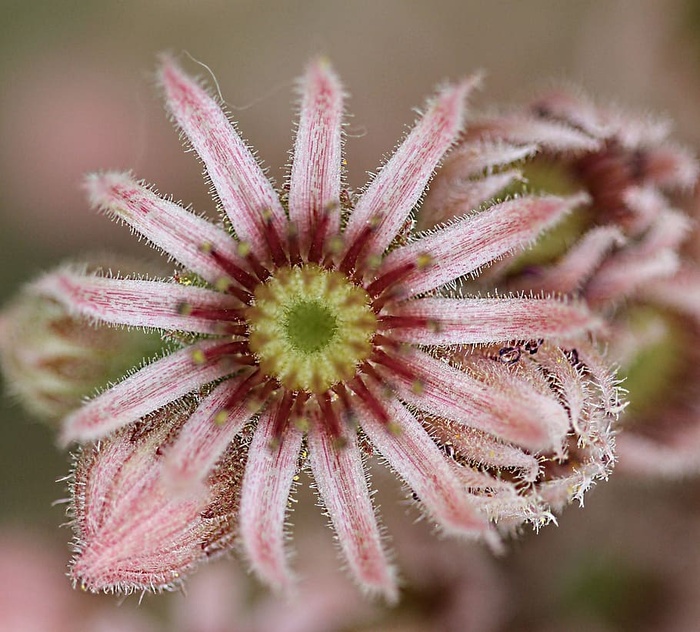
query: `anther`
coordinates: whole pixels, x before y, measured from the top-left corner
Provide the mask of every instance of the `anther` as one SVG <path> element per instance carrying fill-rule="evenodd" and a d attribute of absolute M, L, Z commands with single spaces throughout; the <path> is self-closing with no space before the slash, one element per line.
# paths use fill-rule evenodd
<path fill-rule="evenodd" d="M 356 268 L 357 262 L 363 249 L 368 245 L 369 238 L 374 231 L 374 226 L 368 223 L 360 232 L 344 256 L 338 268 L 342 272 L 347 274 L 352 270 Z"/>
<path fill-rule="evenodd" d="M 258 283 L 256 279 L 246 271 L 233 261 L 218 251 L 209 244 L 203 244 L 200 248 L 202 251 L 210 255 L 217 265 L 230 277 L 248 290 L 254 290 Z"/>
<path fill-rule="evenodd" d="M 317 401 L 326 425 L 335 445 L 337 440 L 342 439 L 342 428 L 338 417 L 330 399 L 329 393 L 325 392 L 316 396 Z"/>
<path fill-rule="evenodd" d="M 308 255 L 308 261 L 315 263 L 319 263 L 323 252 L 323 248 L 330 220 L 330 213 L 334 206 L 329 206 L 322 212 L 317 220 L 316 226 L 312 227 L 312 232 L 313 236 Z"/>
<path fill-rule="evenodd" d="M 350 388 L 370 410 L 375 417 L 384 425 L 388 427 L 390 420 L 389 416 L 383 406 L 369 390 L 362 380 L 357 375 L 349 384 Z"/>
<path fill-rule="evenodd" d="M 273 223 L 273 218 L 270 210 L 263 211 L 264 234 L 272 259 L 276 266 L 281 267 L 288 263 L 287 257 L 280 237 Z"/>

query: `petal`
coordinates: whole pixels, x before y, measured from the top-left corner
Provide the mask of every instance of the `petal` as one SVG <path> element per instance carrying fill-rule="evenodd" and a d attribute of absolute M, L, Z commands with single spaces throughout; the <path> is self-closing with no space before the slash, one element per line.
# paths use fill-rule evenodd
<path fill-rule="evenodd" d="M 218 333 L 222 324 L 226 323 L 225 310 L 234 310 L 241 307 L 241 303 L 232 296 L 196 287 L 187 287 L 173 283 L 153 281 L 119 279 L 85 275 L 65 271 L 45 276 L 34 286 L 35 290 L 58 300 L 74 313 L 114 324 L 203 333 Z M 183 314 L 183 306 L 195 307 L 199 310 L 222 310 L 221 320 L 215 320 Z"/>
<path fill-rule="evenodd" d="M 569 126 L 555 121 L 544 120 L 518 114 L 511 114 L 495 118 L 476 121 L 470 125 L 467 135 L 469 139 L 487 137 L 496 137 L 515 144 L 536 145 L 551 151 L 562 152 L 594 152 L 601 148 L 601 141 Z"/>
<path fill-rule="evenodd" d="M 700 321 L 700 271 L 695 267 L 685 266 L 670 278 L 646 284 L 642 290 L 642 295 L 646 300 L 650 300 L 690 316 Z"/>
<path fill-rule="evenodd" d="M 172 59 L 165 57 L 159 74 L 170 112 L 204 163 L 212 183 L 237 235 L 241 240 L 249 242 L 258 256 L 262 257 L 267 253 L 263 216 L 269 213 L 272 223 L 280 235 L 285 234 L 286 218 L 276 193 L 254 157 L 236 132 L 234 127 L 215 100 L 195 81 L 184 73 Z"/>
<path fill-rule="evenodd" d="M 205 397 L 184 425 L 173 444 L 168 448 L 163 465 L 165 479 L 172 492 L 188 493 L 201 487 L 216 463 L 234 438 L 254 413 L 245 398 L 231 404 L 230 397 L 246 379 L 242 377 L 226 380 Z M 218 415 L 224 415 L 223 420 L 219 420 Z"/>
<path fill-rule="evenodd" d="M 240 512 L 240 533 L 245 554 L 253 570 L 263 581 L 277 590 L 289 589 L 294 577 L 288 566 L 288 557 L 285 550 L 285 519 L 294 482 L 294 477 L 298 470 L 302 438 L 302 433 L 289 424 L 278 445 L 275 445 L 276 413 L 282 402 L 278 402 L 263 413 L 260 419 L 251 444 L 243 481 Z"/>
<path fill-rule="evenodd" d="M 574 304 L 552 299 L 503 298 L 495 299 L 476 298 L 472 299 L 425 298 L 407 301 L 394 308 L 385 323 L 390 327 L 393 317 L 400 326 L 392 331 L 392 338 L 415 344 L 448 345 L 455 344 L 473 344 L 544 338 L 562 339 L 574 336 L 596 327 L 600 323 L 583 304 Z"/>
<path fill-rule="evenodd" d="M 387 426 L 375 417 L 371 410 L 361 405 L 355 407 L 360 425 L 374 446 L 390 465 L 415 493 L 434 520 L 450 535 L 481 535 L 487 531 L 488 525 L 486 520 L 475 507 L 473 501 L 445 457 L 419 422 L 398 400 L 392 398 L 383 403 L 395 429 L 393 433 Z"/>
<path fill-rule="evenodd" d="M 172 202 L 161 198 L 127 174 L 119 173 L 91 174 L 84 183 L 92 204 L 128 223 L 131 227 L 180 263 L 209 282 L 214 283 L 226 274 L 209 253 L 213 249 L 239 264 L 241 260 L 236 254 L 236 242 L 223 230 Z"/>
<path fill-rule="evenodd" d="M 613 226 L 601 226 L 588 231 L 578 243 L 574 245 L 558 263 L 542 270 L 538 270 L 534 275 L 527 275 L 513 287 L 524 291 L 533 289 L 548 292 L 572 293 L 577 290 L 592 276 L 603 260 L 616 245 L 622 245 L 624 241 L 624 236 L 618 228 Z"/>
<path fill-rule="evenodd" d="M 430 106 L 428 110 L 360 198 L 349 220 L 346 232 L 348 248 L 369 223 L 375 224 L 365 254 L 381 254 L 398 233 L 411 210 L 421 197 L 434 170 L 445 153 L 451 146 L 462 127 L 465 99 L 478 83 L 478 77 L 472 77 L 455 86 L 449 87 L 441 92 Z"/>
<path fill-rule="evenodd" d="M 554 397 L 546 397 L 525 381 L 520 380 L 501 365 L 493 362 L 493 373 L 484 376 L 484 381 L 475 378 L 465 371 L 458 369 L 419 350 L 409 350 L 399 357 L 415 376 L 414 381 L 398 374 L 385 372 L 388 381 L 401 399 L 425 412 L 450 419 L 484 431 L 533 451 L 559 449 L 563 438 L 568 429 L 569 421 L 565 410 L 559 405 Z M 498 369 L 505 369 L 506 373 L 501 373 Z"/>
<path fill-rule="evenodd" d="M 553 224 L 573 208 L 586 200 L 581 196 L 564 197 L 527 197 L 504 202 L 477 214 L 466 217 L 459 221 L 398 249 L 387 256 L 380 270 L 381 275 L 427 257 L 431 262 L 428 268 L 417 266 L 402 282 L 407 297 L 439 287 L 471 272 L 518 247 L 523 247 L 532 240 L 544 229 Z"/>
<path fill-rule="evenodd" d="M 623 256 L 610 259 L 601 267 L 588 284 L 585 290 L 585 298 L 594 305 L 600 305 L 609 301 L 619 301 L 650 283 L 671 277 L 679 270 L 680 261 L 677 253 L 670 249 L 666 249 L 655 253 L 653 257 L 635 252 L 627 253 Z"/>
<path fill-rule="evenodd" d="M 344 437 L 348 442 L 340 449 L 324 429 L 323 420 L 318 417 L 313 422 L 308 436 L 310 462 L 320 496 L 331 520 L 351 572 L 361 586 L 372 593 L 380 593 L 390 602 L 396 601 L 398 593 L 394 571 L 388 562 L 382 544 L 373 506 L 369 494 L 361 456 L 357 445 L 356 432 L 345 430 Z"/>
<path fill-rule="evenodd" d="M 80 409 L 66 418 L 63 423 L 62 441 L 67 443 L 74 440 L 85 442 L 103 437 L 112 431 L 152 412 L 208 383 L 234 372 L 236 368 L 228 358 L 221 358 L 211 362 L 197 363 L 193 360 L 193 353 L 210 352 L 223 344 L 219 341 L 202 343 L 182 349 L 149 364 L 115 386 L 94 398 Z"/>
<path fill-rule="evenodd" d="M 324 212 L 331 212 L 330 223 L 327 229 L 329 234 L 337 234 L 340 218 L 339 203 L 341 176 L 341 129 L 343 109 L 343 91 L 340 82 L 328 63 L 324 60 L 318 60 L 310 64 L 302 81 L 302 99 L 299 125 L 296 138 L 290 181 L 289 200 L 289 212 L 291 221 L 296 223 L 300 233 L 309 239 L 309 232 L 315 228 L 315 223 Z"/>

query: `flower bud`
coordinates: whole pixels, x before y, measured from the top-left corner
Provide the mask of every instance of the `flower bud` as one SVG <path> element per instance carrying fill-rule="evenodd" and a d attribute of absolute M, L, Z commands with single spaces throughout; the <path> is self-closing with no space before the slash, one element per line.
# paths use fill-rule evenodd
<path fill-rule="evenodd" d="M 122 375 L 126 370 L 153 355 L 163 345 L 159 335 L 92 323 L 85 318 L 72 315 L 59 303 L 35 285 L 25 287 L 18 297 L 0 313 L 0 364 L 12 391 L 25 408 L 32 414 L 47 421 L 56 421 L 79 406 L 84 398 Z M 51 283 L 54 273 L 48 273 L 39 282 L 45 287 Z"/>

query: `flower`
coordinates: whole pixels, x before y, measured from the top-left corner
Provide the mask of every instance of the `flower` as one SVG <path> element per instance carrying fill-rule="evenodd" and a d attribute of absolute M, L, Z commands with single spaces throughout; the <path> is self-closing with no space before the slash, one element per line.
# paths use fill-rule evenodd
<path fill-rule="evenodd" d="M 520 188 L 586 193 L 590 197 L 556 231 L 523 257 L 507 257 L 469 285 L 466 290 L 486 292 L 497 288 L 523 292 L 559 292 L 585 302 L 607 320 L 599 335 L 609 346 L 608 356 L 620 364 L 630 395 L 617 443 L 620 470 L 637 475 L 673 477 L 698 473 L 700 448 L 699 400 L 697 391 L 700 275 L 697 268 L 697 210 L 698 162 L 692 152 L 670 140 L 668 122 L 600 105 L 574 91 L 560 89 L 537 98 L 531 103 L 504 113 L 477 118 L 439 173 L 422 209 L 420 221 L 425 227 L 454 213 L 456 204 L 473 203 Z"/>
<path fill-rule="evenodd" d="M 225 216 L 220 227 L 161 197 L 126 173 L 91 175 L 85 184 L 93 204 L 125 222 L 184 267 L 171 281 L 108 278 L 64 272 L 47 276 L 38 285 L 74 313 L 106 323 L 166 330 L 181 348 L 145 366 L 64 419 L 64 441 L 102 439 L 136 421 L 165 416 L 186 397 L 198 405 L 179 430 L 150 454 L 173 493 L 203 493 L 217 468 L 239 467 L 233 444 L 246 452 L 236 529 L 241 548 L 253 571 L 272 588 L 288 589 L 293 580 L 285 545 L 285 520 L 300 468 L 310 469 L 351 574 L 362 588 L 392 600 L 398 595 L 396 577 L 384 545 L 363 466 L 366 456 L 377 451 L 412 491 L 424 513 L 447 535 L 494 538 L 489 518 L 515 526 L 530 518 L 539 523 L 550 507 L 533 484 L 557 475 L 538 458 L 577 472 L 577 461 L 567 461 L 570 445 L 588 443 L 588 428 L 607 446 L 612 409 L 603 393 L 609 374 L 569 360 L 555 342 L 572 339 L 582 342 L 598 322 L 582 304 L 543 297 L 463 297 L 447 287 L 506 253 L 524 247 L 546 227 L 583 200 L 579 197 L 525 197 L 507 201 L 475 214 L 466 206 L 464 217 L 430 234 L 414 235 L 411 216 L 433 173 L 462 130 L 466 98 L 477 82 L 473 78 L 442 89 L 384 167 L 358 197 L 342 190 L 342 140 L 343 88 L 325 61 L 310 64 L 301 82 L 301 110 L 287 192 L 278 195 L 216 101 L 167 57 L 159 73 L 170 113 L 203 162 Z M 91 589 L 167 587 L 172 580 L 143 568 L 140 576 L 118 577 L 126 552 L 108 582 L 96 572 L 106 560 L 87 556 L 130 530 L 124 521 L 88 535 L 81 529 L 73 577 Z M 513 357 L 497 352 L 507 341 L 521 341 L 533 359 L 514 367 Z M 94 520 L 78 493 L 74 506 L 77 524 Z M 449 440 L 455 429 L 464 429 L 472 442 L 452 448 Z M 607 474 L 611 456 L 603 449 L 599 470 L 592 477 Z M 567 502 L 587 485 L 567 485 Z M 152 537 L 149 544 L 157 553 L 170 545 Z M 534 359 L 542 339 L 542 366 Z M 99 485 L 93 493 L 108 497 Z M 491 472 L 477 470 L 483 461 Z"/>
<path fill-rule="evenodd" d="M 158 336 L 104 326 L 91 327 L 85 319 L 73 316 L 56 300 L 44 294 L 30 283 L 13 301 L 0 312 L 0 362 L 11 392 L 24 407 L 35 416 L 56 426 L 62 417 L 80 407 L 84 398 L 94 394 L 96 389 L 119 377 L 135 363 L 163 346 Z M 130 263 L 121 258 L 103 266 L 88 263 L 71 269 L 102 271 L 119 264 L 123 271 Z"/>

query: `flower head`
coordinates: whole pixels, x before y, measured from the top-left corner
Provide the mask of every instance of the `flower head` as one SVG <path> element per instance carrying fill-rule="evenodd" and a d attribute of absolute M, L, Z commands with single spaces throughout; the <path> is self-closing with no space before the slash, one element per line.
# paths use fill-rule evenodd
<path fill-rule="evenodd" d="M 468 207 L 463 218 L 423 236 L 412 234 L 412 215 L 434 171 L 463 128 L 464 101 L 476 82 L 472 79 L 442 89 L 383 168 L 358 197 L 341 189 L 343 90 L 326 62 L 311 63 L 303 79 L 300 117 L 287 193 L 279 196 L 217 102 L 170 59 L 165 59 L 159 73 L 170 113 L 203 162 L 225 216 L 220 227 L 163 198 L 126 174 L 91 175 L 86 186 L 93 204 L 124 221 L 184 267 L 171 281 L 148 281 L 63 273 L 44 278 L 42 288 L 76 313 L 109 323 L 166 330 L 182 348 L 148 364 L 65 419 L 64 440 L 97 440 L 157 411 L 157 417 L 193 393 L 198 407 L 157 452 L 166 485 L 193 493 L 211 484 L 212 471 L 231 466 L 231 444 L 240 436 L 246 452 L 237 527 L 243 552 L 256 574 L 273 587 L 288 588 L 293 577 L 286 556 L 284 526 L 289 497 L 301 466 L 310 469 L 352 575 L 363 588 L 393 599 L 397 591 L 395 575 L 386 553 L 363 466 L 367 454 L 378 452 L 413 492 L 425 514 L 447 534 L 490 537 L 489 518 L 517 524 L 550 508 L 532 485 L 543 474 L 538 457 L 565 464 L 571 442 L 580 439 L 579 413 L 607 437 L 611 408 L 596 405 L 600 374 L 567 361 L 555 342 L 585 335 L 598 322 L 582 304 L 543 297 L 465 297 L 444 288 L 506 253 L 527 244 L 547 226 L 582 201 L 580 197 L 528 197 L 506 201 L 474 215 Z M 515 371 L 497 350 L 512 341 L 537 351 L 539 339 L 548 341 L 541 362 L 552 371 L 524 362 Z M 123 583 L 97 581 L 80 553 L 73 574 L 95 590 Z M 114 534 L 107 529 L 83 544 L 82 550 L 96 550 Z M 472 441 L 452 450 L 449 438 L 462 428 Z M 478 471 L 480 461 L 487 461 L 493 473 Z M 582 488 L 568 485 L 567 501 Z M 503 468 L 515 472 L 508 480 L 501 477 Z M 77 519 L 91 521 L 89 507 Z M 490 497 L 502 503 L 490 510 Z M 607 473 L 608 453 L 600 471 Z"/>

